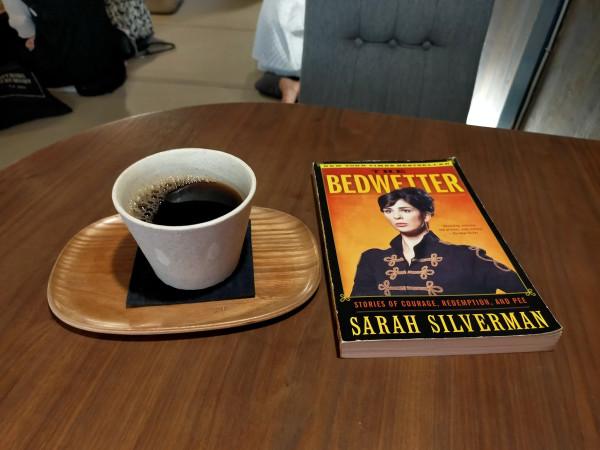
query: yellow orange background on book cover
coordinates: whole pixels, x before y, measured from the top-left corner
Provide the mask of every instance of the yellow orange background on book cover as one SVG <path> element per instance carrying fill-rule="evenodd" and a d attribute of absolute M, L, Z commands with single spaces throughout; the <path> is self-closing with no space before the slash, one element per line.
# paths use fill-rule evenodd
<path fill-rule="evenodd" d="M 430 229 L 441 239 L 455 244 L 470 245 L 485 249 L 488 255 L 509 267 L 514 268 L 478 208 L 453 165 L 449 161 L 426 163 L 363 163 L 359 166 L 339 163 L 321 165 L 329 212 L 345 296 L 349 295 L 352 289 L 356 267 L 363 251 L 373 248 L 390 248 L 390 241 L 399 234 L 388 222 L 379 208 L 377 200 L 379 196 L 397 188 L 416 187 L 426 190 L 434 199 L 435 212 L 429 223 Z"/>

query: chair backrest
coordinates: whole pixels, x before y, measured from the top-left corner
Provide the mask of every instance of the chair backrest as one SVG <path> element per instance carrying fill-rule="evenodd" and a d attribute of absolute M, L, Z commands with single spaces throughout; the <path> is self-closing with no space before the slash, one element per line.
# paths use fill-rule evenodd
<path fill-rule="evenodd" d="M 306 0 L 305 32 L 301 79 L 300 102 L 304 103 L 464 122 L 467 118 L 482 49 L 495 0 Z"/>

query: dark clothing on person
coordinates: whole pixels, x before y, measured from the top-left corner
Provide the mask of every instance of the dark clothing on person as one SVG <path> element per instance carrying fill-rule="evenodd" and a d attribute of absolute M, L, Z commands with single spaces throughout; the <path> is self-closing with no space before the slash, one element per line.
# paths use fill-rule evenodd
<path fill-rule="evenodd" d="M 22 0 L 30 9 L 32 19 L 35 25 L 35 48 L 31 51 L 25 48 L 24 40 L 13 34 L 10 40 L 11 49 L 9 54 L 3 53 L 4 58 L 9 57 L 34 72 L 44 87 L 58 87 L 74 85 L 80 95 L 99 95 L 111 92 L 123 84 L 126 77 L 125 64 L 119 44 L 119 34 L 108 18 L 103 0 Z"/>
<path fill-rule="evenodd" d="M 514 271 L 486 255 L 485 250 L 474 246 L 458 245 L 442 241 L 430 230 L 414 248 L 415 256 L 409 265 L 403 256 L 402 239 L 401 234 L 392 240 L 388 249 L 371 249 L 364 252 L 361 256 L 357 269 L 351 296 L 381 296 L 487 294 L 496 293 L 496 288 L 506 292 L 523 292 L 525 288 L 519 277 Z"/>

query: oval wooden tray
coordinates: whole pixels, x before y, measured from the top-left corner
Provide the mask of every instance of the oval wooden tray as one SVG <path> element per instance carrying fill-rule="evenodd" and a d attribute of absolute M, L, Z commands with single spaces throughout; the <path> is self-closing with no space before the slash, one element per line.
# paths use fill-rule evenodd
<path fill-rule="evenodd" d="M 295 217 L 272 209 L 253 207 L 251 214 L 252 226 L 252 243 L 256 296 L 251 298 L 174 305 L 126 308 L 128 285 L 137 245 L 118 215 L 105 218 L 88 226 L 71 239 L 57 259 L 48 283 L 48 303 L 55 316 L 71 326 L 88 331 L 113 334 L 167 334 L 222 329 L 255 323 L 276 317 L 296 308 L 308 300 L 318 287 L 321 276 L 321 263 L 319 246 L 310 230 Z"/>

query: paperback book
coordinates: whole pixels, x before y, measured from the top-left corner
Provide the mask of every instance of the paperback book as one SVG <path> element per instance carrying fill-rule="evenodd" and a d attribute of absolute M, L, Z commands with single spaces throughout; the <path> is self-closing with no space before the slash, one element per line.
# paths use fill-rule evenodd
<path fill-rule="evenodd" d="M 347 358 L 514 352 L 552 350 L 559 340 L 562 329 L 519 264 L 474 192 L 455 158 L 442 160 L 414 162 L 406 161 L 317 162 L 313 164 L 313 180 L 322 236 L 333 313 L 336 325 L 340 356 Z"/>

